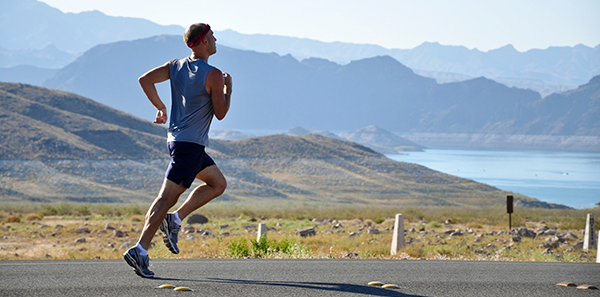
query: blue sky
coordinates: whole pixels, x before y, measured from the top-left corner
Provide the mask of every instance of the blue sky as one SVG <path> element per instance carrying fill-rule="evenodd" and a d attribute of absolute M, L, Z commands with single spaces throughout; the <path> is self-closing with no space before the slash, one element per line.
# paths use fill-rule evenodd
<path fill-rule="evenodd" d="M 144 18 L 163 25 L 176 24 L 185 27 L 194 22 L 207 22 L 217 31 L 229 29 L 248 34 L 256 33 L 308 38 L 327 42 L 338 41 L 356 43 L 378 44 L 387 48 L 411 49 L 425 42 L 438 42 L 444 45 L 460 45 L 485 51 L 511 44 L 519 51 L 525 51 L 533 48 L 544 49 L 550 46 L 571 46 L 582 44 L 592 47 L 600 45 L 600 1 L 596 0 L 429 0 L 376 0 L 370 1 L 358 0 L 216 0 L 39 0 L 63 11 L 76 13 L 83 11 L 98 10 L 108 15 Z"/>

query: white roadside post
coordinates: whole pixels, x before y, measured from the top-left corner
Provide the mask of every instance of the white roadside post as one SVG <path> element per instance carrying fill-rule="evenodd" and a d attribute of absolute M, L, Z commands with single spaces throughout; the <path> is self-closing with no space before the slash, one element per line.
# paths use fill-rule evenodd
<path fill-rule="evenodd" d="M 593 248 L 596 244 L 594 225 L 594 219 L 593 214 L 587 214 L 585 229 L 584 237 L 583 250 L 586 251 Z"/>
<path fill-rule="evenodd" d="M 391 245 L 391 255 L 396 255 L 399 250 L 404 247 L 405 247 L 404 228 L 403 215 L 401 214 L 396 214 L 395 219 L 393 234 L 392 244 Z"/>
<path fill-rule="evenodd" d="M 260 223 L 258 226 L 258 230 L 257 241 L 260 241 L 263 236 L 267 237 L 266 236 L 267 228 L 265 223 Z"/>
<path fill-rule="evenodd" d="M 599 241 L 598 239 L 597 255 L 597 257 L 596 262 L 599 263 L 600 263 L 600 240 Z M 598 235 L 599 240 L 600 238 L 600 230 L 599 229 Z"/>

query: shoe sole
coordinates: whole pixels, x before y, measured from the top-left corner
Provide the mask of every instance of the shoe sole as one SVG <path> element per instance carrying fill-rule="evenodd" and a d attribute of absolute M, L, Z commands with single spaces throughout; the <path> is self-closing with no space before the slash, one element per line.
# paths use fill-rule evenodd
<path fill-rule="evenodd" d="M 132 267 L 135 273 L 139 276 L 146 278 L 152 278 L 154 277 L 153 273 L 152 275 L 144 275 L 141 270 L 139 266 L 138 268 L 137 262 L 128 254 L 124 254 L 126 255 L 123 255 L 124 260 L 126 261 L 128 265 Z"/>
<path fill-rule="evenodd" d="M 170 233 L 168 230 L 168 225 L 164 219 L 160 226 L 160 229 L 163 233 L 163 241 L 166 246 L 173 254 L 177 254 L 179 253 L 179 249 L 171 242 L 170 237 Z"/>

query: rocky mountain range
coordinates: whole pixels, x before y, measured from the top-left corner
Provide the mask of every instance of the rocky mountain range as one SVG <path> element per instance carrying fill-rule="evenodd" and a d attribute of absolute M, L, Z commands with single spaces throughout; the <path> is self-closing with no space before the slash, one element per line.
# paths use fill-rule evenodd
<path fill-rule="evenodd" d="M 550 48 L 519 53 L 510 46 L 484 53 L 477 50 L 426 43 L 412 50 L 387 50 L 377 46 L 335 43 L 266 35 L 245 35 L 230 31 L 217 32 L 220 44 L 218 54 L 211 58 L 211 63 L 234 76 L 235 90 L 234 100 L 230 114 L 225 121 L 215 123 L 216 128 L 235 130 L 284 130 L 300 125 L 312 131 L 325 130 L 340 133 L 375 125 L 421 145 L 442 145 L 488 147 L 575 149 L 600 150 L 597 76 L 588 81 L 592 74 L 599 73 L 600 58 L 599 47 Z M 36 0 L 6 0 L 0 4 L 0 35 L 0 60 L 11 68 L 0 68 L 0 81 L 29 83 L 79 94 L 144 119 L 152 119 L 155 112 L 143 95 L 137 83 L 137 77 L 146 71 L 171 59 L 188 55 L 190 51 L 182 44 L 180 35 L 183 28 L 176 26 L 160 26 L 141 19 L 109 17 L 97 11 L 77 14 L 64 13 Z M 561 86 L 583 81 L 580 87 L 551 95 L 504 85 L 496 77 L 527 83 L 559 81 Z M 167 102 L 169 96 L 168 83 L 159 85 L 159 92 Z M 69 61 L 67 67 L 50 69 L 65 61 Z M 101 42 L 80 56 L 76 53 Z M 159 33 L 176 34 L 142 38 Z M 320 56 L 331 60 L 307 57 Z"/>
<path fill-rule="evenodd" d="M 419 75 L 434 78 L 440 83 L 462 81 L 483 76 L 508 86 L 535 90 L 544 96 L 572 89 L 589 81 L 591 77 L 600 74 L 600 46 L 592 47 L 581 45 L 570 47 L 550 47 L 546 49 L 533 49 L 520 53 L 510 45 L 485 52 L 460 46 L 448 46 L 433 42 L 426 42 L 412 49 L 387 49 L 377 45 L 319 41 L 299 38 L 261 34 L 243 34 L 230 30 L 215 30 L 220 43 L 229 47 L 266 53 L 276 53 L 282 56 L 290 54 L 297 59 L 322 58 L 344 65 L 352 61 L 379 56 L 390 56 L 412 69 Z M 60 68 L 65 66 L 85 51 L 99 44 L 138 39 L 163 34 L 172 34 L 180 36 L 184 29 L 180 26 L 162 26 L 142 19 L 107 16 L 97 11 L 77 13 L 64 13 L 42 2 L 34 0 L 4 0 L 0 4 L 0 67 L 13 67 L 21 65 L 31 65 L 43 68 Z M 3 80 L 5 81 L 31 83 L 26 81 Z"/>
<path fill-rule="evenodd" d="M 417 75 L 410 69 L 389 56 L 382 56 L 356 61 L 343 65 L 316 58 L 298 61 L 292 57 L 239 50 L 219 45 L 217 54 L 210 59 L 211 63 L 234 77 L 236 95 L 233 99 L 232 108 L 227 119 L 217 124 L 218 128 L 237 129 L 288 129 L 297 125 L 312 130 L 346 131 L 374 125 L 389 131 L 409 133 L 449 133 L 523 135 L 598 136 L 599 118 L 595 93 L 600 87 L 596 78 L 576 90 L 542 98 L 539 93 L 506 86 L 485 78 L 479 78 L 461 82 L 438 84 L 435 80 Z M 136 78 L 144 72 L 173 58 L 186 56 L 189 50 L 185 48 L 179 37 L 166 35 L 131 41 L 124 41 L 95 47 L 46 82 L 46 87 L 80 94 L 142 118 L 151 119 L 156 113 L 139 88 Z M 169 99 L 168 82 L 158 87 L 164 99 Z"/>
<path fill-rule="evenodd" d="M 165 141 L 165 129 L 75 94 L 21 84 L 0 83 L 0 116 L 2 120 L 0 155 L 0 201 L 38 201 L 45 202 L 68 201 L 91 202 L 147 202 L 153 199 L 161 185 L 164 171 L 168 162 Z M 228 179 L 229 188 L 220 199 L 254 204 L 261 203 L 278 204 L 311 203 L 324 204 L 349 203 L 403 206 L 410 205 L 443 205 L 447 206 L 502 205 L 505 196 L 509 193 L 487 185 L 434 171 L 419 165 L 393 161 L 378 153 L 359 144 L 318 135 L 291 136 L 285 135 L 272 135 L 235 141 L 211 140 L 209 151 Z M 518 200 L 537 201 L 517 194 Z"/>

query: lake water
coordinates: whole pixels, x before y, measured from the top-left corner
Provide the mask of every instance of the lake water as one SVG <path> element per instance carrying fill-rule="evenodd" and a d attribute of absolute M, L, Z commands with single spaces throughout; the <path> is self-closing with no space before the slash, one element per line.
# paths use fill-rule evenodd
<path fill-rule="evenodd" d="M 414 163 L 442 172 L 488 184 L 503 190 L 515 192 L 547 202 L 562 204 L 576 208 L 593 208 L 600 200 L 600 153 L 551 151 L 517 150 L 492 150 L 428 149 L 423 152 L 409 152 L 405 154 L 387 155 L 391 159 L 399 161 Z"/>

